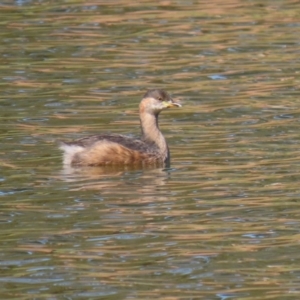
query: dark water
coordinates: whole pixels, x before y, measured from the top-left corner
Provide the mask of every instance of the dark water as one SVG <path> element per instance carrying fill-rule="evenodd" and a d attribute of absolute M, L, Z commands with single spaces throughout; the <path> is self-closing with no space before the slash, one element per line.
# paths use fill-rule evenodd
<path fill-rule="evenodd" d="M 0 248 L 0 299 L 236 299 L 299 299 L 300 257 L 299 245 L 300 231 L 300 177 L 299 132 L 300 102 L 299 97 L 300 67 L 299 3 L 295 1 L 156 1 L 118 1 L 5 1 L 0 4 L 1 21 L 0 42 L 1 75 L 0 150 L 1 181 Z M 184 107 L 161 114 L 160 125 L 169 143 L 172 155 L 172 169 L 87 170 L 70 174 L 62 171 L 61 156 L 55 140 L 68 140 L 99 132 L 139 134 L 137 107 L 144 90 L 154 87 L 164 88 L 182 101 Z"/>

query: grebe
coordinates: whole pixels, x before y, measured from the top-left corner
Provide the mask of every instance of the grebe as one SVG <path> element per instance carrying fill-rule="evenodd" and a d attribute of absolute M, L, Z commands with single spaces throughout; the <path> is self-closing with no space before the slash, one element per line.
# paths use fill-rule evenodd
<path fill-rule="evenodd" d="M 72 142 L 61 142 L 60 147 L 64 152 L 64 158 L 63 162 L 65 166 L 79 167 L 90 166 L 123 165 L 169 165 L 170 157 L 168 146 L 165 139 L 158 126 L 158 115 L 163 110 L 174 106 L 181 107 L 181 105 L 173 100 L 168 93 L 162 90 L 157 89 L 147 91 L 142 100 L 139 106 L 140 121 L 142 133 L 141 139 L 136 139 L 122 135 L 110 134 L 95 135 L 79 139 Z"/>

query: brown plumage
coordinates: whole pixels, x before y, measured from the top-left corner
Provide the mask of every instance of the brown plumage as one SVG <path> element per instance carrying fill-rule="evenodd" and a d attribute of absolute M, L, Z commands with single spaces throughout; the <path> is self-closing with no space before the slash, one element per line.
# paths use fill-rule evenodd
<path fill-rule="evenodd" d="M 169 163 L 170 156 L 168 147 L 165 139 L 158 127 L 158 115 L 164 109 L 174 106 L 182 106 L 177 103 L 163 90 L 150 90 L 144 96 L 139 107 L 142 135 L 140 139 L 136 139 L 122 135 L 110 134 L 96 135 L 87 137 L 67 143 L 61 143 L 60 147 L 64 152 L 64 165 L 69 166 L 94 166 L 117 165 L 165 165 Z"/>

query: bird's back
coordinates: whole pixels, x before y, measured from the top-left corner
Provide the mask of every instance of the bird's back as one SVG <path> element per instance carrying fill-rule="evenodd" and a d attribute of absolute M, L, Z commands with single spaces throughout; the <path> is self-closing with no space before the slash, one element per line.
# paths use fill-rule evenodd
<path fill-rule="evenodd" d="M 157 164 L 161 159 L 159 155 L 158 148 L 153 144 L 149 144 L 140 139 L 136 139 L 122 135 L 110 134 L 105 134 L 101 135 L 95 135 L 76 140 L 72 142 L 66 143 L 65 142 L 61 143 L 60 147 L 64 152 L 64 165 L 83 166 L 92 166 L 115 165 L 144 164 Z"/>

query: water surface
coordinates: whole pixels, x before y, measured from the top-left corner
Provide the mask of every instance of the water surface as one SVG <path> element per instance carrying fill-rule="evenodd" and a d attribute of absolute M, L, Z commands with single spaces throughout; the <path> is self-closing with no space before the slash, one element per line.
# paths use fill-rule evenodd
<path fill-rule="evenodd" d="M 299 8 L 296 1 L 212 1 L 140 1 L 136 3 L 120 0 L 95 2 L 71 1 L 5 1 L 1 5 L 0 57 L 1 61 L 0 164 L 1 228 L 0 274 L 1 299 L 187 299 L 299 299 L 299 194 L 299 133 L 300 102 L 298 98 L 299 82 Z M 61 154 L 56 145 L 56 140 L 70 140 L 101 131 L 139 135 L 138 102 L 148 88 L 164 88 L 181 101 L 184 107 L 163 112 L 160 118 L 160 126 L 169 143 L 172 156 L 171 169 L 144 169 L 88 170 L 69 173 L 62 169 Z"/>

